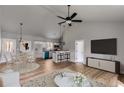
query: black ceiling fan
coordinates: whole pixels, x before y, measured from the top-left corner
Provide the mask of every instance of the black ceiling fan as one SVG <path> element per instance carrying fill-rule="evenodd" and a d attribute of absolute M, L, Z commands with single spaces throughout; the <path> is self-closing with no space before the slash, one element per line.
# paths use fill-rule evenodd
<path fill-rule="evenodd" d="M 73 20 L 74 16 L 75 18 L 77 14 L 75 11 L 70 17 L 70 5 L 66 5 L 68 6 L 68 17 L 64 18 L 65 17 L 58 16 L 56 17 L 63 19 L 65 21 L 58 23 L 60 25 L 64 23 L 66 23 L 70 26 L 72 26 L 72 24 L 70 23 L 75 22 L 82 22 L 82 20 Z"/>

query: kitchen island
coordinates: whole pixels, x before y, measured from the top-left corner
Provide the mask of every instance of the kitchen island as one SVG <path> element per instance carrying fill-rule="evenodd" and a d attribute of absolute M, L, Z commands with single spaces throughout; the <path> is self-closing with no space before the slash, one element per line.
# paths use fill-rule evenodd
<path fill-rule="evenodd" d="M 61 62 L 70 61 L 70 51 L 54 51 L 52 54 L 52 58 L 55 63 Z"/>

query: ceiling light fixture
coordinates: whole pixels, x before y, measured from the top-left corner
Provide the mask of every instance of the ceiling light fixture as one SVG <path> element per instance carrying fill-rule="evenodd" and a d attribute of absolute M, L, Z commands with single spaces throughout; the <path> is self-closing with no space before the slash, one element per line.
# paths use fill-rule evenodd
<path fill-rule="evenodd" d="M 67 24 L 71 24 L 71 20 L 67 20 L 66 22 Z"/>
<path fill-rule="evenodd" d="M 75 12 L 70 16 L 70 5 L 67 6 L 68 7 L 68 16 L 67 17 L 57 16 L 58 18 L 63 19 L 64 21 L 58 23 L 60 26 L 61 24 L 66 23 L 68 24 L 68 26 L 72 26 L 72 24 L 73 22 L 77 22 L 78 23 L 82 22 L 82 20 L 75 20 L 74 18 L 77 16 L 77 13 Z M 74 20 L 73 19 L 74 19 Z"/>

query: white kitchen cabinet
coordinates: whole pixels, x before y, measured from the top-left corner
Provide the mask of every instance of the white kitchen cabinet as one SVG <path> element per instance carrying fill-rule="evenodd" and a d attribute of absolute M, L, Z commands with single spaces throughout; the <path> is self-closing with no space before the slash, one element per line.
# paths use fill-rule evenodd
<path fill-rule="evenodd" d="M 53 62 L 57 63 L 62 62 L 66 62 L 70 61 L 70 51 L 54 51 L 52 55 Z"/>

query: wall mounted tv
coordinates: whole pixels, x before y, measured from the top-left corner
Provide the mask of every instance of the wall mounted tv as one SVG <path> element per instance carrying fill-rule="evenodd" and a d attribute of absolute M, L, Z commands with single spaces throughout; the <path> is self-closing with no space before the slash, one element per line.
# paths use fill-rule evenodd
<path fill-rule="evenodd" d="M 105 39 L 95 40 L 91 40 L 91 53 L 102 54 L 115 55 L 117 55 L 117 39 L 115 38 L 111 38 L 113 39 Z"/>

